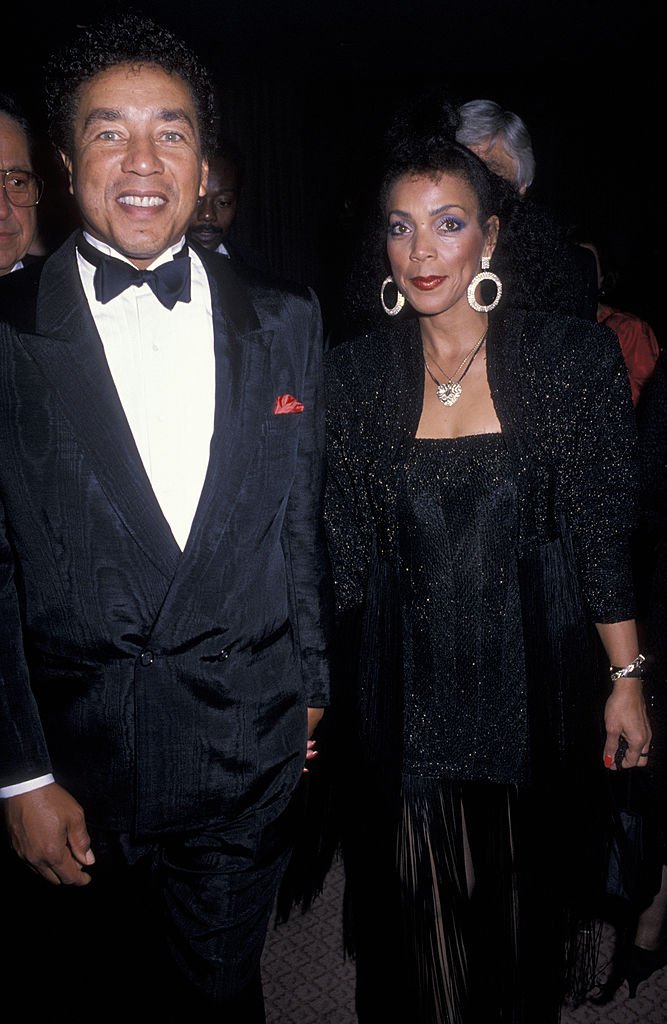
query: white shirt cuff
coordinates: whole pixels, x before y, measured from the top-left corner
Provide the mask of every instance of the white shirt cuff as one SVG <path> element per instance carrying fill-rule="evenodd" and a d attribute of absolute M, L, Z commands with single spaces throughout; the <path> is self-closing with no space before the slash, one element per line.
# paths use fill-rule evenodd
<path fill-rule="evenodd" d="M 4 787 L 0 787 L 0 799 L 7 798 L 39 788 L 43 787 L 55 781 L 53 775 L 49 774 L 20 783 Z"/>

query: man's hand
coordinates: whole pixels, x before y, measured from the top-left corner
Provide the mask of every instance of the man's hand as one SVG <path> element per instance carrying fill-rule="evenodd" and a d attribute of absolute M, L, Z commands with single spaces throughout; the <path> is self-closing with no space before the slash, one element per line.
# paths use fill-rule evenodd
<path fill-rule="evenodd" d="M 308 734 L 306 754 L 306 761 L 310 760 L 317 756 L 317 751 L 315 748 L 315 740 L 311 738 L 313 733 L 324 713 L 324 708 L 312 708 L 308 707 Z M 308 767 L 303 768 L 304 773 L 308 773 Z"/>
<path fill-rule="evenodd" d="M 316 708 L 308 707 L 308 738 L 311 738 L 316 727 L 322 718 L 324 713 L 324 708 Z"/>
<path fill-rule="evenodd" d="M 91 876 L 83 869 L 95 862 L 82 808 L 68 792 L 54 782 L 45 786 L 3 800 L 8 835 L 13 848 L 19 857 L 50 883 L 82 886 L 91 882 Z"/>

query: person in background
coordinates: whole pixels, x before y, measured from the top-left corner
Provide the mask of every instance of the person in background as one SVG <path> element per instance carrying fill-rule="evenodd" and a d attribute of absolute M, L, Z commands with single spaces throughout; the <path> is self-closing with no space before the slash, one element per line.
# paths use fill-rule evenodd
<path fill-rule="evenodd" d="M 613 976 L 615 985 L 627 978 L 630 996 L 635 996 L 640 984 L 667 963 L 667 630 L 664 626 L 667 622 L 667 353 L 663 349 L 649 378 L 643 387 L 636 410 L 640 453 L 640 520 L 638 532 L 638 570 L 646 647 L 650 656 L 647 675 L 647 692 L 652 724 L 655 723 L 654 752 L 649 762 L 650 772 L 641 787 L 650 826 L 646 853 L 648 870 L 653 868 L 655 881 L 638 913 L 635 929 L 626 931 L 626 945 L 621 942 Z"/>
<path fill-rule="evenodd" d="M 241 184 L 242 173 L 240 156 L 228 145 L 222 150 L 217 151 L 209 158 L 209 170 L 206 192 L 198 198 L 196 208 L 187 233 L 188 239 L 225 256 L 232 256 L 228 237 L 236 216 Z"/>
<path fill-rule="evenodd" d="M 600 243 L 581 241 L 581 246 L 591 252 L 595 258 L 598 289 L 597 320 L 611 328 L 617 336 L 626 365 L 631 386 L 633 405 L 637 405 L 644 386 L 653 373 L 660 355 L 660 347 L 655 333 L 650 325 L 636 314 L 619 309 L 609 301 L 615 287 L 616 273 L 602 263 L 609 264 L 607 259 L 603 260 L 602 253 L 605 247 Z"/>
<path fill-rule="evenodd" d="M 645 689 L 653 730 L 652 748 L 647 773 L 616 773 L 611 780 L 615 804 L 641 822 L 642 834 L 641 853 L 635 862 L 630 856 L 626 866 L 621 846 L 621 862 L 626 868 L 623 878 L 627 890 L 623 900 L 607 901 L 604 915 L 614 928 L 615 944 L 610 964 L 601 965 L 599 981 L 590 994 L 590 1001 L 598 1005 L 605 1005 L 616 999 L 621 988 L 630 1000 L 641 993 L 641 984 L 667 964 L 667 628 L 667 432 L 667 358 L 663 349 L 650 376 L 643 387 L 636 408 L 640 456 L 640 515 L 635 541 L 635 573 L 637 581 L 639 623 L 647 658 Z"/>
<path fill-rule="evenodd" d="M 234 229 L 238 227 L 237 216 L 243 181 L 243 162 L 240 150 L 226 140 L 221 147 L 219 144 L 209 162 L 209 174 L 206 193 L 200 197 L 187 233 L 188 240 L 234 260 L 237 267 L 242 263 L 247 269 L 268 273 L 270 269 L 262 253 L 253 245 L 245 242 L 240 246 Z"/>
<path fill-rule="evenodd" d="M 13 98 L 5 94 L 0 95 L 0 277 L 23 268 L 27 255 L 37 236 L 37 207 L 43 194 L 44 182 L 34 171 L 31 156 L 31 143 L 28 123 Z"/>
<path fill-rule="evenodd" d="M 637 423 L 640 456 L 639 519 L 633 544 L 639 628 L 647 658 L 645 688 L 653 729 L 653 745 L 648 770 L 637 776 L 620 772 L 610 779 L 610 798 L 612 805 L 642 826 L 641 854 L 635 860 L 620 845 L 620 862 L 624 869 L 622 898 L 615 892 L 603 901 L 601 916 L 614 927 L 614 949 L 610 962 L 601 965 L 598 981 L 589 994 L 589 1002 L 603 1006 L 617 998 L 617 993 L 627 982 L 627 998 L 635 998 L 642 983 L 667 963 L 667 629 L 667 404 L 667 362 L 650 325 L 640 317 L 617 309 L 613 298 L 621 276 L 614 270 L 607 242 L 581 242 L 593 252 L 598 264 L 600 284 L 599 322 L 611 328 L 617 334 L 630 382 Z"/>
<path fill-rule="evenodd" d="M 45 95 L 51 137 L 62 156 L 83 223 L 41 266 L 34 303 L 3 304 L 0 342 L 0 789 L 10 849 L 2 849 L 3 968 L 36 1019 L 53 1015 L 55 1002 L 115 1020 L 130 1013 L 159 1020 L 219 1019 L 227 1024 L 261 1024 L 266 1018 L 259 965 L 275 893 L 291 845 L 291 801 L 312 750 L 309 737 L 328 700 L 327 622 L 329 578 L 322 519 L 324 420 L 321 382 L 322 324 L 313 291 L 248 277 L 229 260 L 184 242 L 198 196 L 204 196 L 215 115 L 212 82 L 198 57 L 173 32 L 142 15 L 125 12 L 77 31 L 47 62 Z M 8 278 L 20 284 L 30 267 Z"/>
<path fill-rule="evenodd" d="M 509 181 L 521 195 L 525 194 L 533 182 L 535 173 L 536 163 L 530 134 L 525 123 L 517 113 L 504 109 L 495 101 L 484 99 L 474 99 L 461 104 L 458 109 L 460 121 L 456 134 L 457 141 L 466 146 L 478 155 L 492 171 Z"/>
<path fill-rule="evenodd" d="M 503 108 L 497 102 L 487 99 L 473 99 L 460 105 L 457 110 L 459 121 L 456 131 L 457 140 L 477 154 L 493 172 L 510 182 L 521 196 L 525 196 L 533 183 L 536 170 L 536 163 L 531 136 L 527 125 L 517 113 Z M 569 245 L 566 253 L 573 264 L 570 304 L 570 313 L 595 321 L 597 310 L 597 272 L 594 262 L 586 252 L 576 245 Z"/>

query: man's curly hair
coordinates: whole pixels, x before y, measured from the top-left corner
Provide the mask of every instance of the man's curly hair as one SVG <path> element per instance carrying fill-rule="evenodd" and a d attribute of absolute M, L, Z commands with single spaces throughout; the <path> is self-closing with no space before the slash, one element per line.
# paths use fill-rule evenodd
<path fill-rule="evenodd" d="M 168 28 L 139 13 L 133 11 L 107 18 L 95 25 L 83 27 L 74 38 L 51 56 L 45 68 L 45 94 L 50 138 L 56 147 L 71 157 L 73 149 L 73 133 L 81 86 L 105 70 L 123 64 L 138 66 L 143 64 L 157 66 L 169 74 L 176 74 L 186 83 L 192 96 L 197 117 L 202 152 L 206 155 L 212 149 L 215 132 L 215 105 L 214 90 L 206 68 L 193 51 Z"/>

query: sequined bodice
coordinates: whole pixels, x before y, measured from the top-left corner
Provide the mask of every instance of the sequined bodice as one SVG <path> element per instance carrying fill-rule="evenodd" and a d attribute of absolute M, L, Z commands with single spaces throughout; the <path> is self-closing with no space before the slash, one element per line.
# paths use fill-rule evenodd
<path fill-rule="evenodd" d="M 516 573 L 517 495 L 510 460 L 502 434 L 482 434 L 453 439 L 419 439 L 411 443 L 406 459 L 396 466 L 396 545 L 401 583 L 405 690 L 404 770 L 421 774 L 513 781 L 525 757 L 526 711 L 519 591 Z"/>

